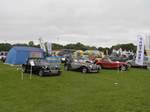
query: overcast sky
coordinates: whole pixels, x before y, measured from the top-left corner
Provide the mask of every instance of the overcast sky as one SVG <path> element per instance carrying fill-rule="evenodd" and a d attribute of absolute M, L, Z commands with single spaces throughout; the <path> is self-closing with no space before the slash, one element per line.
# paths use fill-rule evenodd
<path fill-rule="evenodd" d="M 66 44 L 80 42 L 86 45 L 94 46 L 99 47 L 110 47 L 113 45 L 124 43 L 132 43 L 137 44 L 137 35 L 140 34 L 150 35 L 150 0 L 0 0 L 0 42 L 17 43 L 28 43 L 29 41 L 33 41 L 38 45 L 38 38 L 41 36 L 46 43 L 46 41 L 54 43 L 58 42 L 64 45 Z"/>

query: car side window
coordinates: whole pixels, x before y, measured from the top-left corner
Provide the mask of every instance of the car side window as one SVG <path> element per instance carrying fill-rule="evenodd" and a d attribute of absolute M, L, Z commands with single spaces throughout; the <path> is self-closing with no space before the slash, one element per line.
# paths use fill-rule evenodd
<path fill-rule="evenodd" d="M 111 59 L 109 58 L 105 58 L 107 59 L 103 59 L 103 62 L 111 62 Z"/>

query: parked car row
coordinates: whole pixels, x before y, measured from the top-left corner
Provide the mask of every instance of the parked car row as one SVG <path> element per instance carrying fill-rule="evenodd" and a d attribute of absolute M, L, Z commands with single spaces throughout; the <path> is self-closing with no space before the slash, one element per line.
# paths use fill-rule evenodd
<path fill-rule="evenodd" d="M 111 61 L 118 62 L 124 62 L 128 65 L 129 69 L 131 67 L 141 67 L 145 68 L 150 69 L 150 56 L 144 56 L 143 63 L 143 65 L 140 65 L 136 64 L 136 59 L 135 55 L 134 57 L 130 55 L 129 57 L 121 58 L 123 57 L 112 56 L 110 57 Z"/>
<path fill-rule="evenodd" d="M 135 59 L 129 60 L 125 62 L 121 62 L 117 61 L 116 62 L 111 60 L 111 58 L 105 57 L 107 58 L 103 58 L 100 60 L 94 60 L 94 61 L 89 59 L 89 58 L 69 58 L 65 61 L 64 66 L 64 70 L 68 71 L 70 70 L 75 71 L 79 71 L 83 73 L 97 73 L 103 68 L 109 68 L 114 69 L 114 68 L 118 70 L 119 69 L 123 71 L 128 70 L 128 68 L 133 67 L 142 66 L 135 63 Z M 38 74 L 39 76 L 48 75 L 60 75 L 62 71 L 61 68 L 61 67 L 54 65 L 48 64 L 45 59 L 39 58 L 29 58 L 26 63 L 22 65 L 23 71 L 23 72 L 27 73 L 26 72 L 30 73 L 32 69 L 32 73 Z M 150 69 L 150 58 L 149 56 L 145 56 L 144 59 L 144 63 L 142 67 L 144 67 L 148 69 Z"/>

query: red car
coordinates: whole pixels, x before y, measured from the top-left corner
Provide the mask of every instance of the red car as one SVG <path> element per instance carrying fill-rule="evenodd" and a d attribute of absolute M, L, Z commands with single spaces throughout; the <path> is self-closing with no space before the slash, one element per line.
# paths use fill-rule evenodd
<path fill-rule="evenodd" d="M 96 64 L 100 66 L 100 68 L 119 68 L 123 71 L 127 70 L 128 69 L 128 65 L 126 63 L 122 62 L 113 62 L 109 59 L 111 58 L 102 58 L 101 60 L 96 63 Z"/>

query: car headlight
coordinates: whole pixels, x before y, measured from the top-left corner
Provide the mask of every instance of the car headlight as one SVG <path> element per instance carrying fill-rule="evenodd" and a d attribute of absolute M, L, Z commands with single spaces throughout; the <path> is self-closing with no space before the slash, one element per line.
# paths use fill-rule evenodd
<path fill-rule="evenodd" d="M 92 65 L 88 66 L 91 68 L 92 68 Z"/>
<path fill-rule="evenodd" d="M 58 66 L 56 64 L 55 69 L 56 70 L 58 70 Z"/>
<path fill-rule="evenodd" d="M 41 68 L 47 69 L 47 66 L 46 65 Z"/>

